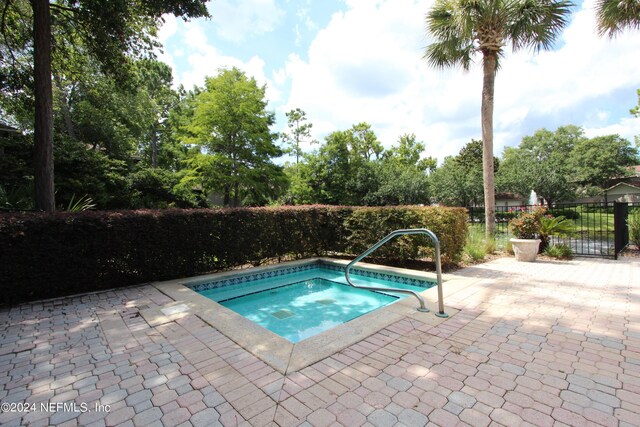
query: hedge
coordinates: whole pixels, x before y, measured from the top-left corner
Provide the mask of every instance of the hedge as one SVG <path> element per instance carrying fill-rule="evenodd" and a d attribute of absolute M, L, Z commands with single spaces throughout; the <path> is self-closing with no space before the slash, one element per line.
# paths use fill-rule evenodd
<path fill-rule="evenodd" d="M 41 213 L 0 214 L 0 304 L 13 304 L 18 302 L 107 289 L 154 281 L 185 277 L 251 264 L 256 265 L 275 259 L 320 256 L 332 253 L 357 254 L 394 229 L 422 227 L 431 229 L 440 237 L 444 262 L 455 262 L 460 258 L 466 234 L 466 209 L 460 208 L 408 207 L 364 208 L 354 207 L 304 206 L 298 207 L 219 209 L 116 211 L 48 214 Z M 433 249 L 423 240 L 402 238 L 392 246 L 380 249 L 379 256 L 420 258 L 431 255 Z"/>

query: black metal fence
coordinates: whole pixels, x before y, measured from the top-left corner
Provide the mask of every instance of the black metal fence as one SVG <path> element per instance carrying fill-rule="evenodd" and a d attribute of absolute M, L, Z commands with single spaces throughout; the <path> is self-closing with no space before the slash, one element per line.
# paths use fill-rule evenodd
<path fill-rule="evenodd" d="M 640 209 L 640 203 L 602 202 L 604 203 L 569 203 L 555 204 L 551 207 L 545 206 L 548 214 L 556 217 L 561 215 L 568 219 L 572 220 L 575 226 L 575 233 L 570 237 L 550 236 L 549 243 L 554 244 L 562 243 L 571 247 L 574 255 L 613 258 L 617 258 L 618 253 L 628 244 L 629 233 L 627 226 L 627 219 L 629 212 L 635 209 Z M 530 212 L 540 206 L 527 205 L 507 207 L 501 206 L 496 207 L 496 234 L 509 235 L 508 225 L 510 220 L 524 211 Z M 469 218 L 471 223 L 484 225 L 484 207 L 469 207 Z"/>

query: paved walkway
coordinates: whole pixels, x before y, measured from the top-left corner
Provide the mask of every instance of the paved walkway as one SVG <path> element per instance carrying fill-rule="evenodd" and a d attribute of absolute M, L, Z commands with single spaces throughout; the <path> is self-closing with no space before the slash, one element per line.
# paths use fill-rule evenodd
<path fill-rule="evenodd" d="M 446 297 L 445 304 L 461 311 L 435 327 L 407 318 L 320 362 L 285 377 L 193 315 L 152 329 L 139 314 L 140 310 L 166 304 L 171 300 L 149 285 L 43 303 L 28 304 L 0 312 L 0 425 L 116 426 L 306 425 L 323 426 L 460 425 L 617 426 L 640 425 L 640 260 L 579 259 L 567 262 L 516 263 L 513 259 L 505 258 L 455 273 L 473 279 L 473 284 Z"/>

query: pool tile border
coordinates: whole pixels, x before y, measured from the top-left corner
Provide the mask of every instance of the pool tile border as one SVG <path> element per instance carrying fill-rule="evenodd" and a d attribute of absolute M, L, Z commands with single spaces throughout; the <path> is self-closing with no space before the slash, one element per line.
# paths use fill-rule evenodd
<path fill-rule="evenodd" d="M 212 280 L 203 282 L 202 279 L 184 283 L 184 285 L 197 292 L 201 292 L 213 289 L 217 289 L 229 286 L 235 286 L 244 284 L 248 284 L 255 281 L 308 271 L 315 268 L 324 268 L 335 271 L 344 271 L 345 266 L 337 265 L 318 259 L 307 264 L 288 267 L 284 267 L 256 273 L 238 272 L 235 276 L 217 280 Z M 354 268 L 352 273 L 367 277 L 382 280 L 394 281 L 402 284 L 420 287 L 427 289 L 435 285 L 435 281 L 422 278 L 417 278 L 399 274 L 392 274 L 359 268 Z M 428 282 L 428 286 L 424 285 Z"/>

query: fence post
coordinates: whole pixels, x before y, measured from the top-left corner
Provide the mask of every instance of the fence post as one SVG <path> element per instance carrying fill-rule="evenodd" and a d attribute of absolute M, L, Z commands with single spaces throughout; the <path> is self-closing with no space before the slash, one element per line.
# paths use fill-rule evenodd
<path fill-rule="evenodd" d="M 614 247 L 615 259 L 617 260 L 619 252 L 623 250 L 628 243 L 628 227 L 627 223 L 628 211 L 628 202 L 615 202 L 614 204 Z"/>

